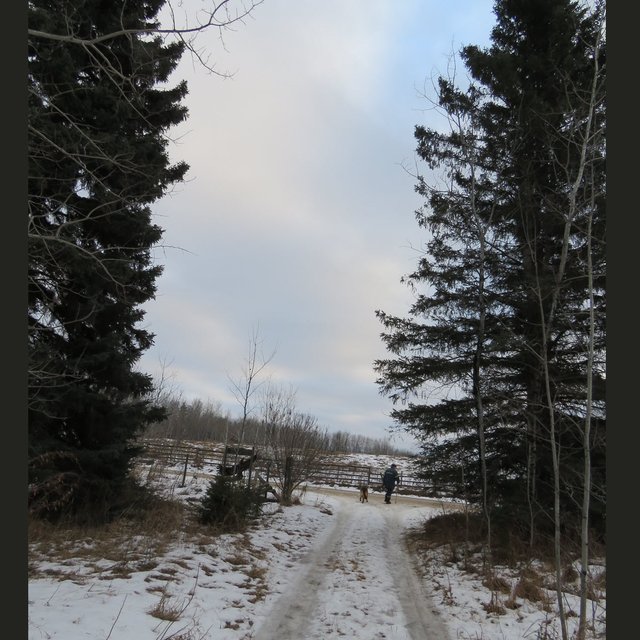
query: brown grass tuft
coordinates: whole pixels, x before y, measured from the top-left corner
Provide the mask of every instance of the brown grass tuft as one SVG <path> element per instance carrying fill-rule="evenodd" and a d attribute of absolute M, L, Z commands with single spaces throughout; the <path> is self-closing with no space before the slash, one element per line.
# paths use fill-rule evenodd
<path fill-rule="evenodd" d="M 539 579 L 533 580 L 525 576 L 521 576 L 515 586 L 513 594 L 515 597 L 519 597 L 534 602 L 545 602 L 547 598 L 543 589 L 541 588 Z"/>
<path fill-rule="evenodd" d="M 562 575 L 562 579 L 563 583 L 567 584 L 572 583 L 577 581 L 579 577 L 579 573 L 572 564 L 569 564 L 564 570 Z"/>
<path fill-rule="evenodd" d="M 503 577 L 498 575 L 493 572 L 489 571 L 487 573 L 482 581 L 482 584 L 493 592 L 500 592 L 506 594 L 511 594 L 511 586 L 509 582 Z"/>
<path fill-rule="evenodd" d="M 148 611 L 149 615 L 165 621 L 175 621 L 179 620 L 185 608 L 174 604 L 169 603 L 170 597 L 165 593 L 163 593 L 158 604 Z"/>
<path fill-rule="evenodd" d="M 233 566 L 241 566 L 248 565 L 249 561 L 246 556 L 239 553 L 234 553 L 233 555 L 227 556 L 224 560 L 229 564 Z"/>
<path fill-rule="evenodd" d="M 268 570 L 264 567 L 253 566 L 246 570 L 245 573 L 249 579 L 254 580 L 264 580 Z"/>
<path fill-rule="evenodd" d="M 489 614 L 504 615 L 506 611 L 504 606 L 496 595 L 492 592 L 491 597 L 489 602 L 482 605 L 484 610 Z"/>

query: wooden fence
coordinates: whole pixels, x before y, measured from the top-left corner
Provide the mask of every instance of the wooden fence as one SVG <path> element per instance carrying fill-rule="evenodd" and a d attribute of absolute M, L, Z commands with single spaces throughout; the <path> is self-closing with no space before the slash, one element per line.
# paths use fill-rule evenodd
<path fill-rule="evenodd" d="M 166 439 L 145 439 L 140 442 L 144 449 L 139 458 L 140 462 L 147 463 L 161 462 L 167 465 L 184 465 L 185 472 L 189 465 L 215 477 L 221 464 L 231 465 L 236 461 L 235 449 L 228 447 L 225 454 L 225 448 L 223 444 L 207 442 L 178 441 Z M 311 484 L 356 488 L 366 484 L 372 490 L 382 490 L 382 475 L 385 469 L 367 465 L 333 462 L 323 460 L 311 469 L 308 479 Z M 397 489 L 398 493 L 418 495 L 433 495 L 432 487 L 422 479 L 400 474 L 400 482 Z M 268 458 L 262 457 L 257 450 L 258 457 L 251 469 L 251 477 L 257 476 L 268 479 L 271 475 L 274 462 Z M 237 459 L 251 456 L 253 449 L 244 447 L 237 451 Z"/>
<path fill-rule="evenodd" d="M 168 465 L 183 464 L 186 460 L 192 466 L 199 468 L 209 465 L 216 465 L 222 463 L 224 456 L 224 446 L 209 442 L 201 442 L 181 441 L 166 439 L 143 439 L 138 443 L 144 448 L 138 459 L 142 462 L 161 462 Z"/>

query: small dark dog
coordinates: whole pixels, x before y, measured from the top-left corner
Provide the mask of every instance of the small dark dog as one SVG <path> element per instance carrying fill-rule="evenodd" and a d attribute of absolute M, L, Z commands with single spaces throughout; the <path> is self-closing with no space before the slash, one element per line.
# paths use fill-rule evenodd
<path fill-rule="evenodd" d="M 363 485 L 361 486 L 360 487 L 360 495 L 359 499 L 361 503 L 366 502 L 368 502 L 368 486 L 364 485 Z"/>

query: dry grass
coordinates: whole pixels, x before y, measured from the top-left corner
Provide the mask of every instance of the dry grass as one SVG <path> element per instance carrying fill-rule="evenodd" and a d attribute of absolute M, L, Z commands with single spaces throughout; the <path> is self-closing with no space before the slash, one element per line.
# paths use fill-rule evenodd
<path fill-rule="evenodd" d="M 29 559 L 28 567 L 29 579 L 45 576 L 82 583 L 89 579 L 109 580 L 115 578 L 126 579 L 136 572 L 146 572 L 145 582 L 149 583 L 149 591 L 160 594 L 161 598 L 151 614 L 163 620 L 172 620 L 177 618 L 180 605 L 171 602 L 166 592 L 166 585 L 180 579 L 184 572 L 193 570 L 193 556 L 188 553 L 169 562 L 158 561 L 177 543 L 186 544 L 218 559 L 219 554 L 214 541 L 218 532 L 199 522 L 192 509 L 177 501 L 155 498 L 144 509 L 130 510 L 108 524 L 94 527 L 69 524 L 54 524 L 33 518 L 28 525 Z M 250 536 L 240 534 L 234 542 L 235 552 L 224 560 L 247 575 L 254 597 L 261 599 L 267 592 L 265 569 L 255 564 L 265 557 L 265 552 L 251 547 Z M 52 557 L 60 567 L 54 570 L 41 568 Z M 200 570 L 209 575 L 216 573 L 221 568 L 203 566 Z"/>
<path fill-rule="evenodd" d="M 505 612 L 505 608 L 501 601 L 495 593 L 491 593 L 490 599 L 488 603 L 482 604 L 483 608 L 487 613 L 497 615 L 503 615 Z"/>
<path fill-rule="evenodd" d="M 562 576 L 563 583 L 571 583 L 577 581 L 579 577 L 579 573 L 574 566 L 571 564 L 564 568 Z"/>
<path fill-rule="evenodd" d="M 481 519 L 476 515 L 457 511 L 436 516 L 426 522 L 422 531 L 423 539 L 428 546 L 437 547 L 453 543 L 465 543 L 475 545 L 484 541 L 484 533 Z"/>
<path fill-rule="evenodd" d="M 178 621 L 181 617 L 184 610 L 184 604 L 180 605 L 176 604 L 170 602 L 170 598 L 166 593 L 162 593 L 159 603 L 149 610 L 148 611 L 149 615 L 164 621 Z"/>
<path fill-rule="evenodd" d="M 128 513 L 104 526 L 75 526 L 71 524 L 53 524 L 35 519 L 30 519 L 28 526 L 29 560 L 29 578 L 40 576 L 39 563 L 53 556 L 59 564 L 75 566 L 80 560 L 86 571 L 101 574 L 101 578 L 126 577 L 132 572 L 153 570 L 157 565 L 157 558 L 164 555 L 169 545 L 176 540 L 176 535 L 188 535 L 191 524 L 183 506 L 174 502 L 160 501 L 151 509 L 140 513 L 134 518 Z M 60 574 L 66 573 L 61 569 Z"/>
<path fill-rule="evenodd" d="M 254 565 L 245 570 L 244 572 L 247 577 L 247 581 L 243 585 L 249 596 L 249 602 L 253 604 L 264 599 L 268 593 L 268 589 L 267 576 L 268 572 L 266 567 Z"/>
<path fill-rule="evenodd" d="M 495 544 L 491 551 L 492 565 L 488 564 L 484 529 L 480 515 L 460 511 L 439 515 L 428 520 L 421 527 L 410 530 L 407 535 L 407 544 L 426 572 L 432 562 L 447 572 L 447 567 L 455 567 L 459 570 L 477 575 L 488 592 L 488 600 L 483 606 L 487 614 L 500 615 L 506 613 L 505 608 L 518 609 L 524 600 L 536 606 L 542 611 L 549 613 L 555 600 L 550 591 L 555 590 L 555 572 L 552 546 L 548 540 L 542 540 L 533 549 L 516 533 L 510 530 L 494 531 L 493 540 Z M 588 577 L 588 597 L 596 603 L 606 597 L 606 571 L 604 567 Z M 579 576 L 574 563 L 567 557 L 562 576 L 562 588 L 565 593 L 577 594 L 579 589 Z M 443 600 L 454 602 L 454 596 L 444 577 L 439 587 L 443 594 Z M 541 628 L 541 635 L 535 640 L 550 640 L 549 631 Z M 598 547 L 593 549 L 604 559 L 606 552 L 605 548 Z"/>
<path fill-rule="evenodd" d="M 164 640 L 202 640 L 207 634 L 198 628 L 197 622 L 185 614 L 196 591 L 195 587 L 186 598 L 173 596 L 170 592 L 171 585 L 182 581 L 185 573 L 202 572 L 208 576 L 226 570 L 224 564 L 194 566 L 193 554 L 187 551 L 170 561 L 162 560 L 167 552 L 184 547 L 196 549 L 216 559 L 223 559 L 232 566 L 231 570 L 245 575 L 246 579 L 242 586 L 253 603 L 264 599 L 269 592 L 264 550 L 252 547 L 250 537 L 239 532 L 233 537 L 234 553 L 227 557 L 222 558 L 215 539 L 222 532 L 200 523 L 193 508 L 177 500 L 153 497 L 138 509 L 130 509 L 108 524 L 100 526 L 80 526 L 69 523 L 55 524 L 32 518 L 28 525 L 29 560 L 28 569 L 30 579 L 46 576 L 83 583 L 90 579 L 106 580 L 131 577 L 134 572 L 144 572 L 148 593 L 158 595 L 157 603 L 146 612 L 172 632 Z M 251 628 L 252 622 L 237 619 L 226 624 L 232 628 L 239 628 L 243 623 Z M 60 566 L 56 569 L 45 569 L 45 563 L 53 559 Z"/>
<path fill-rule="evenodd" d="M 491 571 L 487 571 L 483 580 L 482 579 L 482 584 L 492 592 L 499 592 L 505 594 L 511 594 L 511 585 L 509 581 L 502 576 Z"/>
<path fill-rule="evenodd" d="M 267 574 L 267 568 L 263 566 L 264 567 L 256 566 L 249 567 L 244 573 L 250 580 L 258 581 L 260 580 L 265 581 Z"/>
<path fill-rule="evenodd" d="M 522 574 L 517 582 L 513 592 L 513 596 L 528 600 L 532 602 L 546 603 L 547 599 L 546 592 L 542 587 L 542 580 L 540 576 L 537 576 L 533 579 Z"/>
<path fill-rule="evenodd" d="M 598 575 L 593 578 L 592 584 L 594 588 L 598 590 L 605 591 L 606 589 L 606 569 L 603 569 Z"/>
<path fill-rule="evenodd" d="M 225 562 L 233 566 L 246 566 L 249 562 L 249 558 L 245 555 L 236 552 L 232 555 L 228 556 L 224 558 Z"/>

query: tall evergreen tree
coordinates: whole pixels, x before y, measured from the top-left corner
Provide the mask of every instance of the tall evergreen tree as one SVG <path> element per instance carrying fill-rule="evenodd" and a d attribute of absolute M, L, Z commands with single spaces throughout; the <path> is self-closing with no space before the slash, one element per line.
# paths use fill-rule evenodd
<path fill-rule="evenodd" d="M 393 358 L 374 362 L 381 391 L 392 399 L 394 420 L 423 441 L 424 471 L 438 481 L 453 484 L 471 500 L 488 499 L 493 508 L 509 506 L 508 515 L 532 527 L 538 513 L 545 524 L 553 512 L 552 460 L 562 460 L 562 506 L 575 513 L 582 451 L 579 445 L 587 404 L 588 302 L 591 289 L 595 292 L 598 319 L 594 351 L 599 358 L 592 401 L 598 426 L 592 441 L 598 486 L 604 486 L 604 223 L 604 47 L 593 51 L 601 29 L 601 6 L 592 11 L 569 0 L 497 0 L 494 9 L 497 19 L 487 51 L 467 45 L 461 55 L 473 81 L 467 89 L 458 89 L 450 79 L 440 78 L 437 100 L 453 129 L 448 133 L 416 127 L 417 152 L 431 169 L 441 169 L 448 182 L 444 189 L 421 178 L 416 189 L 426 198 L 426 206 L 417 213 L 417 222 L 431 233 L 418 269 L 405 279 L 417 292 L 407 320 L 377 312 L 386 332 L 381 335 Z M 592 287 L 587 266 L 587 246 L 592 246 Z M 445 388 L 449 394 L 438 399 L 436 392 Z"/>
<path fill-rule="evenodd" d="M 139 326 L 144 314 L 141 305 L 153 297 L 161 267 L 153 262 L 151 251 L 161 238 L 162 230 L 152 222 L 150 205 L 184 177 L 187 165 L 169 163 L 166 130 L 186 118 L 186 108 L 180 104 L 187 91 L 186 82 L 163 88 L 185 49 L 181 42 L 166 44 L 159 35 L 149 35 L 166 0 L 35 0 L 29 3 L 28 84 L 28 229 L 29 451 L 32 507 L 53 515 L 68 507 L 106 512 L 117 498 L 127 478 L 136 434 L 149 422 L 162 418 L 162 410 L 148 401 L 152 377 L 133 369 L 143 352 L 152 344 L 153 334 Z"/>
<path fill-rule="evenodd" d="M 518 439 L 527 456 L 529 471 L 527 477 L 528 503 L 548 515 L 552 492 L 552 447 L 562 448 L 564 477 L 569 484 L 564 491 L 566 514 L 576 509 L 571 496 L 577 486 L 570 479 L 575 461 L 581 426 L 585 414 L 588 271 L 586 267 L 587 218 L 593 215 L 596 262 L 595 287 L 599 304 L 600 329 L 596 351 L 602 357 L 604 346 L 604 46 L 594 51 L 602 25 L 602 5 L 591 11 L 578 2 L 520 1 L 496 2 L 497 25 L 492 34 L 493 47 L 486 51 L 467 46 L 462 55 L 469 70 L 491 96 L 480 117 L 490 142 L 488 155 L 506 158 L 499 173 L 501 198 L 495 212 L 510 234 L 513 269 L 505 270 L 502 279 L 505 290 L 511 292 L 507 328 L 520 346 L 514 352 L 513 367 L 519 381 L 517 414 L 526 417 L 526 428 Z M 601 424 L 604 417 L 603 365 L 597 378 L 595 399 Z M 593 451 L 601 458 L 603 441 Z"/>

